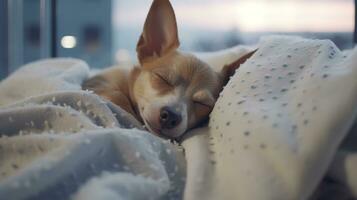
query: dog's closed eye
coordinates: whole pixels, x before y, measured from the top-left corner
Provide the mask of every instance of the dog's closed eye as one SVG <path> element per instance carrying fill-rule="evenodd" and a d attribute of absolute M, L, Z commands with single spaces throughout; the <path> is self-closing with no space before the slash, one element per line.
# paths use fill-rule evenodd
<path fill-rule="evenodd" d="M 204 89 L 205 90 L 200 90 L 193 95 L 192 99 L 194 104 L 197 105 L 206 107 L 211 109 L 214 105 L 214 101 L 215 101 L 212 95 L 208 90 Z"/>
<path fill-rule="evenodd" d="M 207 104 L 203 102 L 197 101 L 193 101 L 194 104 L 197 105 L 209 108 L 210 108 L 211 110 L 212 106 Z"/>
<path fill-rule="evenodd" d="M 151 75 L 154 80 L 160 84 L 164 84 L 168 86 L 172 87 L 173 85 L 165 75 L 161 74 L 158 72 L 152 72 Z"/>

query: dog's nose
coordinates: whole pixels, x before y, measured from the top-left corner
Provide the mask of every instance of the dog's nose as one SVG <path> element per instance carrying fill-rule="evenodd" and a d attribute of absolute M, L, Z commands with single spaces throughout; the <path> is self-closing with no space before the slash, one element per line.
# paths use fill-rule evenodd
<path fill-rule="evenodd" d="M 162 128 L 167 129 L 171 129 L 175 127 L 180 123 L 182 119 L 181 114 L 176 111 L 175 110 L 171 108 L 166 106 L 167 107 L 163 107 L 160 112 L 160 123 Z"/>

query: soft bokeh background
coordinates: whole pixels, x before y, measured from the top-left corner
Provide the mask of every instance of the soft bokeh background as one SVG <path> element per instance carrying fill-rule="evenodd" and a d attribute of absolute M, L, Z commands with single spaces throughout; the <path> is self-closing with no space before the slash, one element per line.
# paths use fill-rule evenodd
<path fill-rule="evenodd" d="M 153 0 L 0 0 L 0 80 L 7 76 L 26 63 L 43 58 L 56 57 L 73 57 L 83 59 L 93 68 L 101 69 L 116 64 L 126 63 L 130 60 L 136 60 L 135 47 L 151 4 Z M 181 49 L 191 51 L 213 51 L 226 48 L 240 44 L 256 44 L 262 35 L 273 34 L 281 34 L 298 35 L 310 38 L 330 39 L 336 43 L 339 48 L 346 49 L 353 47 L 354 17 L 354 0 L 170 0 L 176 13 L 181 43 Z"/>
<path fill-rule="evenodd" d="M 251 44 L 256 43 L 261 35 L 270 34 L 294 34 L 312 38 L 331 39 L 341 48 L 348 48 L 352 47 L 352 34 L 354 26 L 354 0 L 193 0 L 171 0 L 176 13 L 179 29 L 179 34 L 181 42 L 181 48 L 186 50 L 203 51 L 211 51 L 229 47 L 238 44 Z M 130 56 L 135 57 L 135 46 L 151 3 L 151 0 L 115 0 L 113 3 L 113 24 L 115 45 L 114 46 L 116 59 L 120 61 Z"/>

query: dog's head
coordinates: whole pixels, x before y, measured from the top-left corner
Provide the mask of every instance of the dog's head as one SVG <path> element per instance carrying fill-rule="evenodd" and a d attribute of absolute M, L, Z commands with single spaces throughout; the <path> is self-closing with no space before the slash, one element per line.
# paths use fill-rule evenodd
<path fill-rule="evenodd" d="M 241 58 L 235 62 L 226 66 L 219 72 L 214 71 L 210 66 L 193 55 L 181 52 L 177 50 L 179 43 L 178 34 L 175 16 L 173 9 L 168 0 L 154 0 L 147 17 L 144 28 L 137 45 L 137 55 L 140 62 L 141 66 L 134 69 L 132 73 L 132 97 L 136 103 L 141 116 L 145 124 L 149 130 L 161 136 L 171 138 L 176 138 L 180 136 L 187 130 L 193 128 L 207 119 L 224 85 L 240 63 L 244 62 L 252 53 Z"/>

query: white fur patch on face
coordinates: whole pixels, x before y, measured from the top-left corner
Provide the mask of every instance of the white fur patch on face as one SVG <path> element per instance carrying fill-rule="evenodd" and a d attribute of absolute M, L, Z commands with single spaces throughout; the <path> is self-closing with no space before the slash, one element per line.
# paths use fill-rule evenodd
<path fill-rule="evenodd" d="M 169 137 L 178 137 L 184 133 L 187 129 L 188 123 L 187 104 L 183 98 L 183 93 L 182 88 L 178 87 L 172 92 L 161 96 L 157 94 L 157 91 L 150 87 L 147 87 L 145 91 L 145 98 L 139 98 L 137 99 L 139 107 L 140 114 L 142 117 L 145 124 L 149 130 L 154 132 L 160 135 L 163 135 Z M 169 107 L 176 111 L 176 112 L 180 114 L 182 120 L 176 127 L 169 129 L 165 129 L 161 127 L 160 120 L 160 110 L 165 107 Z"/>

